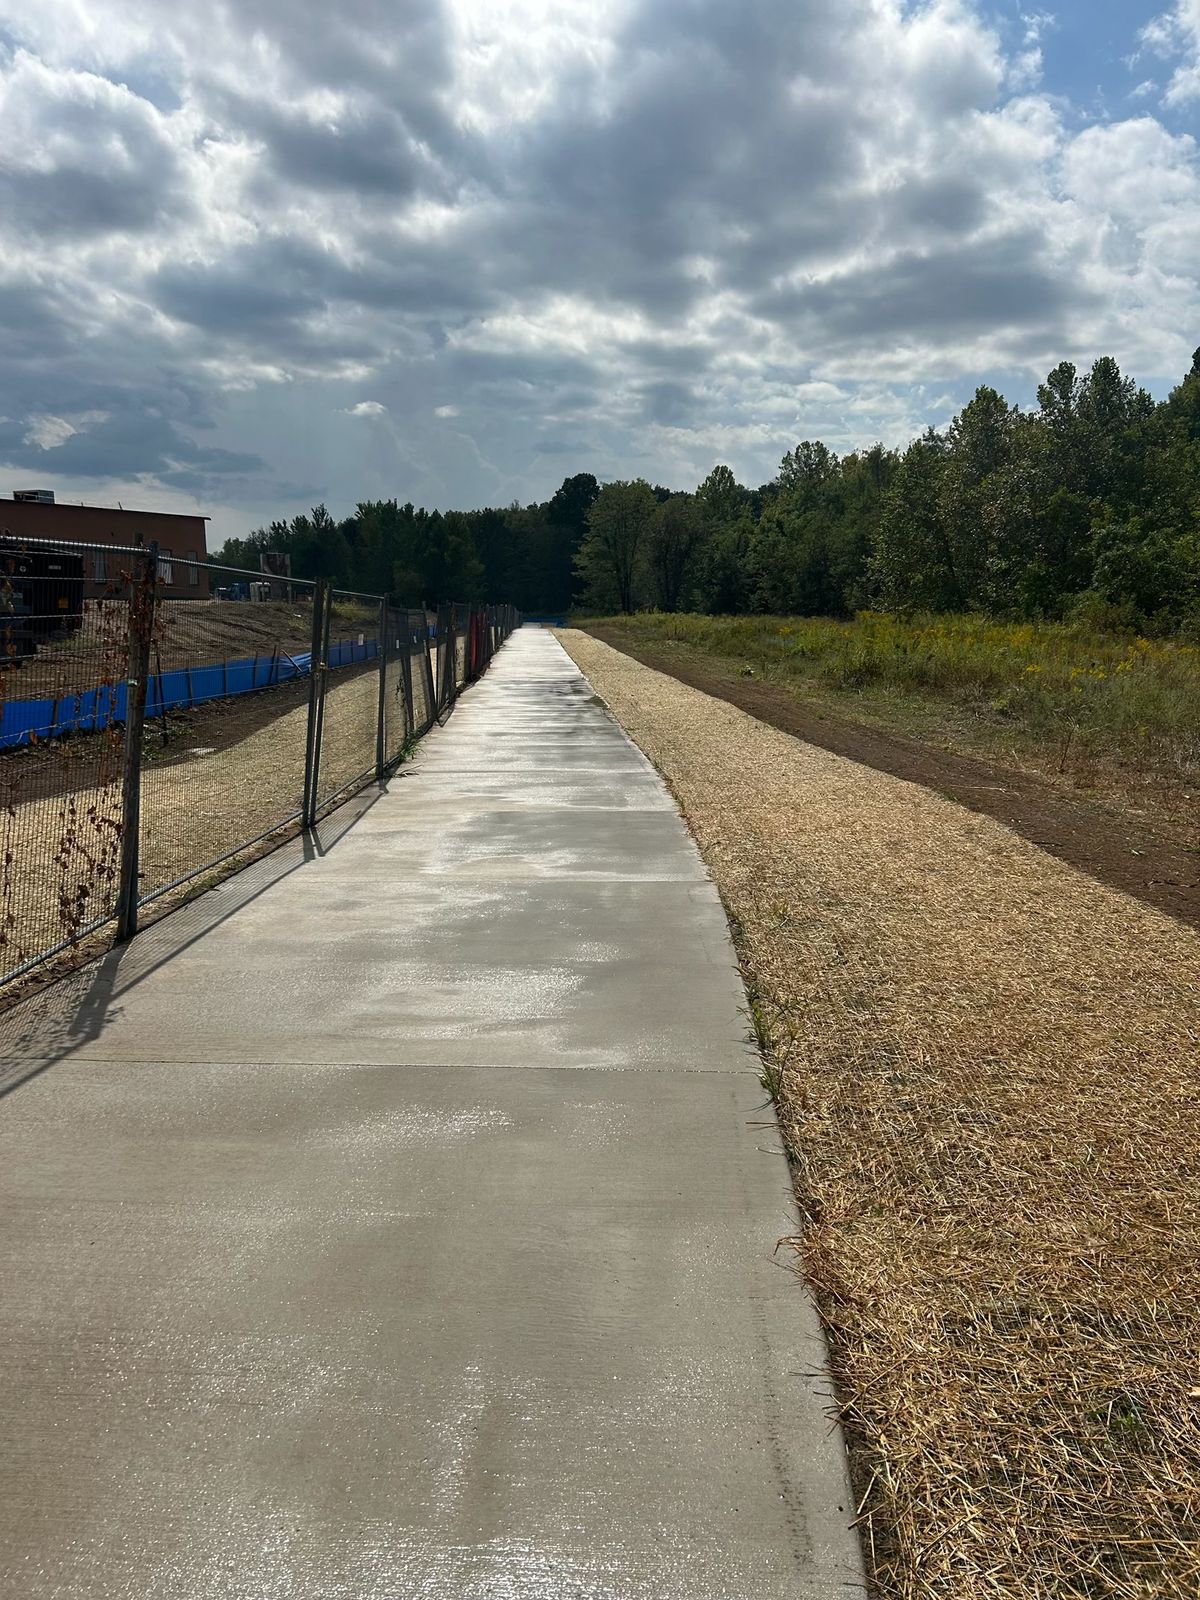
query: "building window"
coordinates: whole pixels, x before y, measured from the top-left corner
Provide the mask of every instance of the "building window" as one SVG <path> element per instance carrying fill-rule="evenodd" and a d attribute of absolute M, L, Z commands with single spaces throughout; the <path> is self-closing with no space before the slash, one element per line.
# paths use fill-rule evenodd
<path fill-rule="evenodd" d="M 158 578 L 165 585 L 173 585 L 173 574 L 171 558 L 171 552 L 165 551 L 159 556 L 158 567 Z"/>
<path fill-rule="evenodd" d="M 92 559 L 92 579 L 97 584 L 103 584 L 106 580 L 106 564 L 104 552 L 98 550 L 93 552 Z"/>
<path fill-rule="evenodd" d="M 193 551 L 188 554 L 188 561 L 192 563 L 189 569 L 189 584 L 195 587 L 199 581 L 199 571 L 196 562 L 196 552 Z"/>

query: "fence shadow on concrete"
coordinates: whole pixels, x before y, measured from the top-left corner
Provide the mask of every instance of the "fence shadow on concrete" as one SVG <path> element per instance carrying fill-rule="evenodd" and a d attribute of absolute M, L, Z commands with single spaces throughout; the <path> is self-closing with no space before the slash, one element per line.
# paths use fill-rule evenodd
<path fill-rule="evenodd" d="M 0 1014 L 0 1099 L 50 1068 L 77 1048 L 96 1040 L 117 1014 L 118 1001 L 174 957 L 207 936 L 286 877 L 332 852 L 367 812 L 386 794 L 393 779 L 386 779 L 359 794 L 308 830 L 142 930 L 134 940 L 118 945 L 84 967 L 66 975 Z"/>

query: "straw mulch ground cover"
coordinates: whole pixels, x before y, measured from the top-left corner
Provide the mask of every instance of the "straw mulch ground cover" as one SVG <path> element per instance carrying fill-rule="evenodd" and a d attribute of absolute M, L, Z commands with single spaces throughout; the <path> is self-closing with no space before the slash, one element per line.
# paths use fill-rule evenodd
<path fill-rule="evenodd" d="M 859 1491 L 861 1527 L 879 1594 L 909 1600 L 1059 1600 L 1063 1597 L 1190 1597 L 1200 1594 L 1200 947 L 1197 933 L 1047 855 L 1000 824 L 920 787 L 801 742 L 576 632 L 561 637 L 595 688 L 673 786 L 729 910 L 793 1161 L 802 1221 L 795 1245 L 826 1320 Z"/>

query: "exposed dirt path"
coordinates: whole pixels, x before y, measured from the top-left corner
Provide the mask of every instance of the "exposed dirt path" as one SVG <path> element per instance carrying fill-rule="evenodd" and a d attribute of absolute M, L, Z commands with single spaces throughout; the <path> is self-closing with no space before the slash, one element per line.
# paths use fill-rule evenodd
<path fill-rule="evenodd" d="M 1200 1448 L 1196 1364 L 1200 1331 L 1200 939 L 1191 929 L 1055 858 L 999 822 L 898 777 L 801 741 L 571 629 L 560 638 L 619 720 L 673 786 L 730 914 L 795 1169 L 803 1229 L 796 1243 L 825 1315 L 855 1452 L 867 1549 L 887 1600 L 1192 1600 L 1200 1590 Z"/>
<path fill-rule="evenodd" d="M 826 750 L 890 774 L 926 786 L 972 810 L 996 818 L 1042 849 L 1101 880 L 1196 927 L 1200 927 L 1200 840 L 1195 850 L 1163 837 L 1136 819 L 1106 812 L 1027 773 L 946 751 L 914 739 L 842 719 L 808 705 L 784 687 L 742 677 L 714 662 L 628 640 L 617 630 L 591 627 L 586 631 L 644 664 L 737 707 L 760 720 Z"/>

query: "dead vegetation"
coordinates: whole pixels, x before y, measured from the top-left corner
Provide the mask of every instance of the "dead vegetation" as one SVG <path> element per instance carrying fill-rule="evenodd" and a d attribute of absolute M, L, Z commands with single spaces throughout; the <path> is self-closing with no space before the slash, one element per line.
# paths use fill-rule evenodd
<path fill-rule="evenodd" d="M 778 1090 L 780 1120 L 794 1161 L 801 1225 L 794 1243 L 825 1317 L 860 1498 L 859 1520 L 878 1593 L 892 1600 L 1193 1600 L 1200 1591 L 1200 1011 L 1200 941 L 1194 932 L 1050 857 L 1001 826 L 924 789 L 805 744 L 570 631 L 562 640 L 617 716 L 674 787 L 727 906 Z"/>

